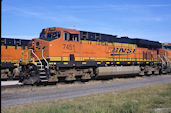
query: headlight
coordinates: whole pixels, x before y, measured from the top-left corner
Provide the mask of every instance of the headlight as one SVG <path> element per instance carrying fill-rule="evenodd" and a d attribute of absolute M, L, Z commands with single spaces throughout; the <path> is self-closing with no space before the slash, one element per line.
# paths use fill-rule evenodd
<path fill-rule="evenodd" d="M 21 60 L 23 59 L 19 59 L 19 62 L 23 61 Z"/>
<path fill-rule="evenodd" d="M 34 59 L 30 58 L 29 62 L 32 62 L 33 60 Z"/>

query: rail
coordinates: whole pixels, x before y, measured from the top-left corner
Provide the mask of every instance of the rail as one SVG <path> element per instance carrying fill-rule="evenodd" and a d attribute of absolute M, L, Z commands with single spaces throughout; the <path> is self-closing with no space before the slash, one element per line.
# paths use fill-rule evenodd
<path fill-rule="evenodd" d="M 47 67 L 49 70 L 49 65 L 48 61 L 44 58 L 43 54 L 44 48 L 42 48 L 42 57 L 45 61 L 47 63 Z"/>
<path fill-rule="evenodd" d="M 169 60 L 167 57 L 167 54 L 165 53 L 164 57 L 168 64 Z"/>
<path fill-rule="evenodd" d="M 158 56 L 162 62 L 162 64 L 163 66 L 167 64 L 166 63 L 160 55 L 158 55 Z"/>
<path fill-rule="evenodd" d="M 43 66 L 41 61 L 37 55 L 33 52 L 33 49 L 30 49 L 31 51 L 34 55 L 34 57 L 35 55 L 41 65 L 41 70 Z"/>

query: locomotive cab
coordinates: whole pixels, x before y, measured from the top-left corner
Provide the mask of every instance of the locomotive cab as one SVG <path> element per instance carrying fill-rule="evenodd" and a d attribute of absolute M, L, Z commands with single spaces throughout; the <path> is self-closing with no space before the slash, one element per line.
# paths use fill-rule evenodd
<path fill-rule="evenodd" d="M 24 78 L 23 80 L 27 80 L 22 82 L 24 83 L 27 84 L 32 84 L 40 81 L 42 82 L 46 81 L 50 81 L 49 76 L 53 73 L 49 71 L 52 69 L 52 65 L 58 66 L 66 66 L 65 64 L 69 62 L 71 60 L 75 61 L 75 56 L 73 55 L 77 55 L 79 50 L 80 50 L 80 32 L 76 30 L 70 29 L 66 29 L 57 27 L 53 27 L 51 28 L 43 29 L 41 33 L 39 38 L 32 39 L 32 40 L 28 45 L 31 53 L 30 64 L 32 64 L 28 66 L 28 71 L 26 72 L 33 72 L 37 74 L 31 75 L 30 80 Z M 30 73 L 28 73 L 24 75 L 26 76 Z M 32 79 L 34 79 L 34 81 L 31 80 Z"/>
<path fill-rule="evenodd" d="M 72 53 L 78 49 L 79 49 L 80 36 L 80 32 L 76 30 L 71 29 L 67 29 L 55 27 L 50 28 L 44 29 L 43 29 L 41 33 L 40 32 L 40 37 L 37 39 L 33 39 L 31 43 L 29 48 L 32 48 L 34 53 L 41 59 L 42 59 L 42 55 L 41 54 L 43 48 L 44 50 L 44 57 L 51 60 L 54 58 L 52 57 L 63 56 L 68 57 L 68 54 L 64 55 L 67 51 L 70 51 Z M 38 60 L 38 58 L 33 55 L 34 58 Z"/>
<path fill-rule="evenodd" d="M 40 39 L 48 41 L 51 41 L 62 38 L 62 37 L 64 37 L 63 39 L 66 41 L 74 41 L 78 42 L 79 40 L 79 32 L 78 32 L 75 30 L 60 28 L 53 27 L 51 28 L 43 29 L 41 33 L 40 34 L 39 40 Z"/>

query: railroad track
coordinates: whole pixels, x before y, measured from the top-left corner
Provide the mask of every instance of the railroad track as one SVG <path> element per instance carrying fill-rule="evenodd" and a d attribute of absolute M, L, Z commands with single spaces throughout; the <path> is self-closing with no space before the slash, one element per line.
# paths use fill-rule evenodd
<path fill-rule="evenodd" d="M 13 105 L 29 103 L 36 102 L 42 102 L 57 99 L 70 98 L 88 95 L 112 91 L 125 90 L 129 89 L 134 88 L 142 87 L 157 84 L 162 84 L 171 83 L 171 73 L 170 75 L 146 77 L 142 79 L 131 79 L 126 81 L 124 80 L 115 80 L 108 82 L 99 83 L 91 84 L 87 85 L 79 84 L 73 87 L 69 87 L 66 85 L 68 87 L 57 87 L 59 86 L 49 87 L 49 86 L 41 88 L 39 87 L 33 88 L 26 88 L 23 90 L 17 89 L 6 91 L 2 91 L 1 94 L 1 103 L 2 107 L 7 107 Z"/>
<path fill-rule="evenodd" d="M 93 79 L 86 82 L 80 81 L 76 80 L 78 81 L 68 82 L 66 82 L 62 81 L 64 82 L 52 83 L 42 83 L 35 85 L 25 85 L 21 83 L 18 82 L 20 81 L 15 80 L 14 82 L 13 80 L 7 81 L 1 81 L 1 91 L 3 91 L 7 89 L 11 89 L 15 88 L 20 89 L 20 88 L 22 89 L 26 88 L 30 88 L 34 87 L 39 88 L 47 86 L 49 87 L 53 86 L 52 87 L 54 86 L 61 85 L 65 86 L 74 84 L 81 85 L 85 83 L 89 84 L 87 83 L 91 82 L 98 83 L 99 81 L 102 82 L 112 81 L 110 80 L 115 81 L 115 78 L 111 79 L 105 79 L 93 80 Z M 135 77 L 145 78 L 149 78 L 157 75 L 151 75 L 149 76 L 135 76 L 119 77 L 120 78 L 116 77 L 116 79 L 124 80 L 135 79 L 137 78 Z M 159 76 L 158 74 L 157 76 Z"/>
<path fill-rule="evenodd" d="M 88 81 L 83 81 L 77 80 L 69 82 L 65 81 L 53 83 L 48 83 L 44 84 L 46 83 L 42 83 L 35 85 L 25 85 L 21 83 L 20 84 L 18 80 L 11 80 L 5 81 L 1 81 L 1 90 L 12 88 L 19 88 L 30 87 L 34 86 L 39 87 L 48 86 L 52 85 L 50 86 L 55 86 L 56 84 L 61 85 L 65 85 L 70 84 L 74 83 L 72 84 L 77 83 L 82 84 L 86 83 L 90 81 L 92 82 L 93 81 L 104 81 L 104 82 L 108 80 L 115 80 L 115 78 L 108 78 L 110 79 L 100 79 L 96 80 L 92 79 Z M 125 77 L 127 76 L 123 77 L 116 77 L 116 78 L 125 79 L 133 78 L 133 76 L 129 76 Z M 141 76 L 142 78 L 146 77 L 150 77 L 148 76 Z M 136 76 L 134 76 L 134 77 L 138 77 Z M 153 76 L 152 74 L 151 76 Z"/>

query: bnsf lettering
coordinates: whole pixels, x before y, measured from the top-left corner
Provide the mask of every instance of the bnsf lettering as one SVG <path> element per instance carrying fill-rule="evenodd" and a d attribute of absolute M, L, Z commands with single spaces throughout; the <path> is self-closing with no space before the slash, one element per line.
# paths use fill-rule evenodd
<path fill-rule="evenodd" d="M 110 55 L 112 56 L 115 55 L 126 55 L 131 53 L 135 53 L 135 49 L 125 48 L 113 48 L 112 53 L 114 53 Z M 124 54 L 124 53 L 125 53 L 126 54 Z"/>
<path fill-rule="evenodd" d="M 123 48 L 113 48 L 112 52 L 116 53 L 114 52 L 118 53 L 116 52 L 125 53 L 134 53 L 135 51 L 135 49 Z"/>

